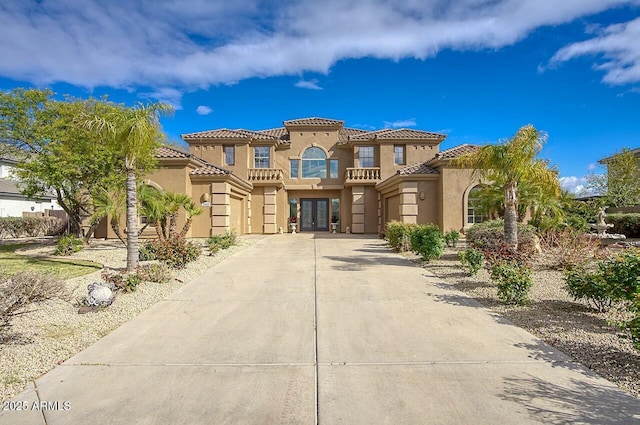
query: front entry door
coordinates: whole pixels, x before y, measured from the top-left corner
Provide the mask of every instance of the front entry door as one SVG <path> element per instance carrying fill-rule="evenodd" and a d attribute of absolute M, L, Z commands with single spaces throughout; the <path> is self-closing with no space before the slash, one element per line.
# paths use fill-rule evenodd
<path fill-rule="evenodd" d="M 329 199 L 301 199 L 301 231 L 329 231 Z"/>

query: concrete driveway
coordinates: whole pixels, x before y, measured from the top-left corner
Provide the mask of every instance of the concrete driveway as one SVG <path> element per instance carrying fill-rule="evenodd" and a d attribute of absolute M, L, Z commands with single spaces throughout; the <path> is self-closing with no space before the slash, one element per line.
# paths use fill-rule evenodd
<path fill-rule="evenodd" d="M 357 235 L 273 235 L 234 255 L 41 378 L 12 402 L 26 402 L 27 412 L 3 411 L 0 424 L 318 424 L 640 424 L 640 402 L 549 346 L 389 250 L 381 240 Z M 33 402 L 42 403 L 43 411 L 33 410 Z"/>

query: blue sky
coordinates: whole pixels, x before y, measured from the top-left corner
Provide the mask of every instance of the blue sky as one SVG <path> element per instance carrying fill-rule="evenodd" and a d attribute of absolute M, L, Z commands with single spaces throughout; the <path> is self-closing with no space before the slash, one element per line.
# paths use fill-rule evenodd
<path fill-rule="evenodd" d="M 177 1 L 111 0 L 10 0 L 0 4 L 0 90 L 18 87 L 50 87 L 57 93 L 84 97 L 108 94 L 111 100 L 128 104 L 150 100 L 166 101 L 177 107 L 173 116 L 162 120 L 170 139 L 179 141 L 179 134 L 221 127 L 261 129 L 279 127 L 283 120 L 312 116 L 342 119 L 347 126 L 363 128 L 406 127 L 447 133 L 442 149 L 465 143 L 485 144 L 509 137 L 521 126 L 530 123 L 549 135 L 542 155 L 558 166 L 565 188 L 579 188 L 588 172 L 597 172 L 597 160 L 625 147 L 640 148 L 640 0 L 363 0 L 227 1 L 189 0 Z"/>

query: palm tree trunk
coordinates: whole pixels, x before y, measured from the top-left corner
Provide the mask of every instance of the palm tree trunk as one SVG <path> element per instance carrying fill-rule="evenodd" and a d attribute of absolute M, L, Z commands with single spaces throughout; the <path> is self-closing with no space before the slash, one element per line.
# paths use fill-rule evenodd
<path fill-rule="evenodd" d="M 193 221 L 193 217 L 189 217 L 183 227 L 179 235 L 180 238 L 185 238 L 191 226 Z"/>
<path fill-rule="evenodd" d="M 517 208 L 517 187 L 516 182 L 508 182 L 505 187 L 505 204 L 504 223 L 505 243 L 510 250 L 516 251 L 518 247 L 517 220 L 518 219 Z"/>
<path fill-rule="evenodd" d="M 134 168 L 127 168 L 126 189 L 126 214 L 127 236 L 127 272 L 133 272 L 137 268 L 139 256 L 138 249 L 138 233 L 137 229 L 138 225 L 137 220 L 137 196 L 136 173 Z"/>
<path fill-rule="evenodd" d="M 177 212 L 170 215 L 169 224 L 169 238 L 173 238 L 176 234 L 177 222 L 177 218 L 178 214 Z"/>
<path fill-rule="evenodd" d="M 127 243 L 124 239 L 120 230 L 118 218 L 114 217 L 112 217 L 111 221 L 111 225 L 112 229 L 120 241 L 121 241 L 126 247 Z"/>
<path fill-rule="evenodd" d="M 164 240 L 164 236 L 162 231 L 161 222 L 162 221 L 158 220 L 155 223 L 155 230 L 158 237 L 158 240 Z"/>

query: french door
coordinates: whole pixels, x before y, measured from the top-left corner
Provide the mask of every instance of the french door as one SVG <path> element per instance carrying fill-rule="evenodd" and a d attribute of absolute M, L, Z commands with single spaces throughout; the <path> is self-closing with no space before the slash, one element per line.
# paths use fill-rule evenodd
<path fill-rule="evenodd" d="M 329 231 L 329 199 L 302 199 L 301 201 L 301 231 Z"/>

